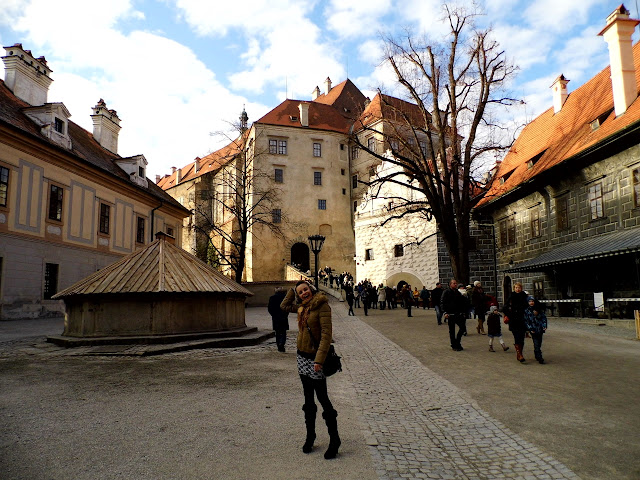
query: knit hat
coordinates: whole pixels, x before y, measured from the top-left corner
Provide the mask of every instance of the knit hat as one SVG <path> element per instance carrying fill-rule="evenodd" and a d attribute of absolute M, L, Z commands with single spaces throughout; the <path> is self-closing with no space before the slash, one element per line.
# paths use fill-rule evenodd
<path fill-rule="evenodd" d="M 497 311 L 497 307 L 495 305 L 491 305 L 493 306 L 490 306 L 490 312 L 492 312 L 492 313 Z"/>
<path fill-rule="evenodd" d="M 473 285 L 477 287 L 477 286 L 481 284 L 481 282 L 477 280 L 476 280 Z"/>
<path fill-rule="evenodd" d="M 531 300 L 535 301 L 536 300 L 534 296 L 533 295 L 529 295 L 527 298 L 527 302 L 529 301 L 533 301 Z"/>

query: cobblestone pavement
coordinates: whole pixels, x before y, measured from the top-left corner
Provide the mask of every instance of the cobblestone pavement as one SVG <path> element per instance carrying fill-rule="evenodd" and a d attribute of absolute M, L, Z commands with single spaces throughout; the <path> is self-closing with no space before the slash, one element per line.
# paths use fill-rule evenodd
<path fill-rule="evenodd" d="M 487 414 L 462 391 L 423 365 L 415 358 L 390 341 L 356 317 L 344 316 L 342 305 L 336 305 L 333 310 L 336 323 L 336 349 L 341 354 L 361 403 L 364 422 L 369 429 L 368 440 L 380 480 L 412 478 L 462 480 L 485 479 L 574 479 L 579 478 L 566 467 L 524 440 Z"/>

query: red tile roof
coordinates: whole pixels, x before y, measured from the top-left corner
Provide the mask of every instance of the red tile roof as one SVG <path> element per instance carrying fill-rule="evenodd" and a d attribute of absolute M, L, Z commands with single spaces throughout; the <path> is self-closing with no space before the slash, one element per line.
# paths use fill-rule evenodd
<path fill-rule="evenodd" d="M 537 175 L 610 139 L 628 127 L 640 121 L 640 99 L 636 99 L 624 114 L 615 118 L 612 88 L 610 77 L 610 67 L 607 67 L 569 95 L 560 112 L 554 114 L 554 109 L 550 108 L 539 116 L 525 127 L 499 166 L 488 191 L 476 208 L 484 206 L 511 192 L 517 187 L 532 179 Z M 636 43 L 633 49 L 636 80 L 640 85 L 640 43 Z M 598 118 L 601 126 L 594 130 L 590 124 Z M 531 169 L 528 165 L 529 160 L 539 157 Z"/>
<path fill-rule="evenodd" d="M 337 109 L 332 106 L 317 102 L 296 100 L 286 100 L 265 115 L 255 123 L 259 124 L 272 125 L 289 127 L 330 131 L 347 134 L 352 122 L 343 116 Z M 300 122 L 300 114 L 298 106 L 302 103 L 309 104 L 309 123 L 308 127 L 303 127 Z"/>
<path fill-rule="evenodd" d="M 368 126 L 383 119 L 393 122 L 406 123 L 402 115 L 406 115 L 413 125 L 425 125 L 425 119 L 418 105 L 393 97 L 383 94 L 378 93 L 365 109 L 358 121 L 356 126 L 361 125 Z M 431 115 L 427 112 L 427 121 L 430 121 Z"/>
<path fill-rule="evenodd" d="M 366 98 L 358 88 L 348 78 L 346 80 L 335 86 L 330 90 L 328 94 L 320 94 L 313 102 L 334 106 L 343 116 L 350 118 L 356 118 L 363 111 Z"/>

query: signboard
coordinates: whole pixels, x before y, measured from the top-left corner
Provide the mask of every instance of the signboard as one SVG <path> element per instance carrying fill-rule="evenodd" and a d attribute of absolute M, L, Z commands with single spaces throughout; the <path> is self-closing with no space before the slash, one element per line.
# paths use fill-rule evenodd
<path fill-rule="evenodd" d="M 596 311 L 603 312 L 604 310 L 604 297 L 603 292 L 594 292 L 594 310 Z"/>

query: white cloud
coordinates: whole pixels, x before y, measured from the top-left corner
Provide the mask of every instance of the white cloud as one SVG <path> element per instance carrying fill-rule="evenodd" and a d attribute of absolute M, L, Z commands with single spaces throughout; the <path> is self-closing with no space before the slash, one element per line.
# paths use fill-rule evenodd
<path fill-rule="evenodd" d="M 326 6 L 325 13 L 328 28 L 343 38 L 366 37 L 376 33 L 384 28 L 383 17 L 391 10 L 392 4 L 391 0 L 372 0 L 356 2 L 346 2 L 343 0 L 333 0 Z"/>
<path fill-rule="evenodd" d="M 525 70 L 534 65 L 542 63 L 546 61 L 553 43 L 553 39 L 549 36 L 541 36 L 538 31 L 520 26 L 500 24 L 493 27 L 493 34 L 500 45 L 504 48 L 508 58 L 513 59 L 521 70 Z"/>
<path fill-rule="evenodd" d="M 548 34 L 550 31 L 556 33 L 568 31 L 577 25 L 581 25 L 587 22 L 589 18 L 589 11 L 591 8 L 602 4 L 602 0 L 566 0 L 562 1 L 554 0 L 538 0 L 531 2 L 524 13 L 523 18 L 527 20 L 530 25 L 537 29 L 541 30 L 541 34 Z"/>

